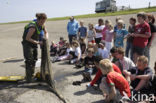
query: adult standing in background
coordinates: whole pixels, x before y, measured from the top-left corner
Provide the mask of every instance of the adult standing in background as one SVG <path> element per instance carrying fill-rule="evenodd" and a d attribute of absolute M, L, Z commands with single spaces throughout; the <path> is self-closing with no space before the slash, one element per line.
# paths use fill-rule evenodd
<path fill-rule="evenodd" d="M 148 39 L 148 43 L 146 47 L 145 46 L 145 50 L 144 54 L 148 59 L 148 65 L 150 62 L 150 48 L 153 43 L 154 38 L 156 34 L 156 26 L 154 25 L 155 21 L 155 19 L 154 15 L 150 14 L 147 14 L 147 20 L 145 20 L 149 23 L 151 34 L 150 38 Z"/>
<path fill-rule="evenodd" d="M 42 41 L 39 41 L 39 37 L 41 33 L 42 30 L 44 30 L 45 38 L 48 38 L 48 34 L 46 30 L 44 25 L 47 19 L 47 17 L 45 13 L 39 13 L 37 16 L 37 21 L 30 22 L 28 25 L 26 25 L 24 30 L 22 44 L 23 48 L 23 52 L 25 61 L 26 74 L 26 78 L 27 82 L 31 82 L 32 81 L 33 73 L 34 75 L 35 66 L 37 59 L 38 52 L 37 51 L 38 46 L 36 45 L 42 45 Z"/>
<path fill-rule="evenodd" d="M 104 27 L 103 19 L 99 19 L 98 21 L 98 25 L 97 23 L 94 28 L 95 28 L 96 34 L 95 38 L 95 42 L 98 44 L 101 42 L 103 34 L 102 36 L 102 32 L 105 26 Z"/>
<path fill-rule="evenodd" d="M 77 38 L 77 36 L 79 25 L 77 21 L 75 20 L 73 16 L 72 17 L 71 15 L 70 20 L 67 25 L 67 28 L 68 36 L 70 44 L 72 43 L 72 39 L 75 38 Z"/>

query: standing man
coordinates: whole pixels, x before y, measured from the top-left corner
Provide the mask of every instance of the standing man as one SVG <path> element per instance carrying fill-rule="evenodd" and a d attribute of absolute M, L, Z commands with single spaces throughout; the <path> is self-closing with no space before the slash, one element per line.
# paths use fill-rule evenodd
<path fill-rule="evenodd" d="M 45 38 L 48 38 L 48 34 L 45 28 L 44 24 L 47 18 L 46 14 L 44 13 L 39 13 L 37 17 L 37 21 L 33 21 L 29 23 L 29 24 L 25 26 L 25 30 L 24 30 L 22 43 L 24 56 L 25 61 L 26 73 L 26 78 L 27 82 L 31 82 L 32 81 L 32 77 L 34 73 L 35 66 L 37 59 L 37 54 L 38 56 L 37 50 L 38 44 L 41 45 L 42 45 L 42 41 L 39 41 L 39 37 L 42 30 L 44 31 L 45 35 L 44 34 Z"/>
<path fill-rule="evenodd" d="M 72 39 L 75 38 L 77 38 L 78 29 L 79 27 L 78 23 L 74 18 L 72 15 L 70 18 L 70 20 L 67 25 L 67 28 L 68 36 L 70 44 L 72 43 Z"/>

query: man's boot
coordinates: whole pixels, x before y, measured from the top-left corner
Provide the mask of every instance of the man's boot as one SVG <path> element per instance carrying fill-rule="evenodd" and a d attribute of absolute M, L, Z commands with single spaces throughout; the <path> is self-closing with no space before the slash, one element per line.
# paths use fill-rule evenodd
<path fill-rule="evenodd" d="M 32 68 L 27 68 L 26 71 L 26 81 L 30 83 L 31 82 L 33 81 L 33 76 L 35 68 L 36 67 L 30 67 Z"/>
<path fill-rule="evenodd" d="M 32 80 L 32 70 L 30 69 L 26 69 L 26 78 L 25 78 L 28 83 L 30 83 Z"/>

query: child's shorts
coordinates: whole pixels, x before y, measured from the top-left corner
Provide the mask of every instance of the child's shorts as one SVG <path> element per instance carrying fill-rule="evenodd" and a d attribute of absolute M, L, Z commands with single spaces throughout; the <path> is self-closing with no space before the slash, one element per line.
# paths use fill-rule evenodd
<path fill-rule="evenodd" d="M 100 88 L 102 91 L 104 93 L 108 95 L 109 95 L 109 94 L 111 90 L 111 89 L 107 82 L 106 81 L 106 77 L 103 77 L 101 81 Z M 117 102 L 117 103 L 122 100 L 122 96 L 123 97 L 120 93 L 119 90 L 116 89 L 116 94 L 113 100 L 113 102 Z"/>
<path fill-rule="evenodd" d="M 139 55 L 144 55 L 145 48 L 142 48 L 137 46 L 133 46 L 132 49 L 133 54 L 136 53 Z"/>

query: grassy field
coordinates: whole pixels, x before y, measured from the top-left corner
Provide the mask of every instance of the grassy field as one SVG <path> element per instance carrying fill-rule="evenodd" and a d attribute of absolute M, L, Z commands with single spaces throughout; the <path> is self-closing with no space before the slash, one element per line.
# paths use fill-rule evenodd
<path fill-rule="evenodd" d="M 147 8 L 134 9 L 121 11 L 113 12 L 105 13 L 101 13 L 89 14 L 83 15 L 73 16 L 78 19 L 79 18 L 93 18 L 98 17 L 113 16 L 122 15 L 135 14 L 142 11 L 147 12 L 156 12 L 156 5 L 155 7 Z M 48 18 L 48 21 L 65 20 L 69 19 L 69 17 L 57 17 L 55 18 Z M 31 21 L 21 21 L 19 22 L 14 22 L 4 23 L 0 23 L 1 24 L 8 24 L 23 23 L 27 23 Z"/>

